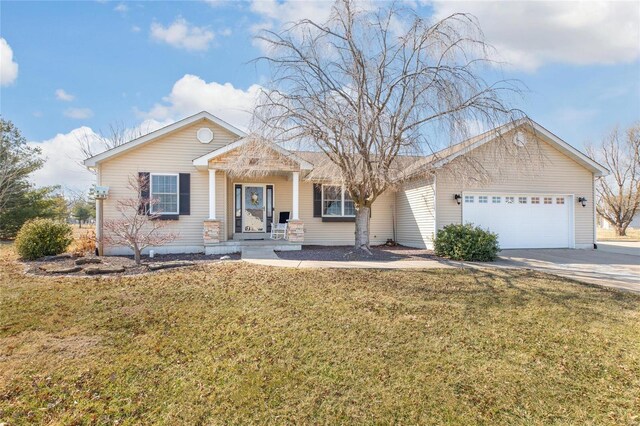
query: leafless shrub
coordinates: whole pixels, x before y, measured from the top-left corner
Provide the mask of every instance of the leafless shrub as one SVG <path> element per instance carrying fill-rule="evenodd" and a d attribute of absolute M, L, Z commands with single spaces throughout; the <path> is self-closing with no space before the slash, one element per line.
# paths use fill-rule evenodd
<path fill-rule="evenodd" d="M 129 176 L 128 187 L 136 196 L 117 200 L 117 210 L 120 214 L 120 218 L 104 220 L 104 227 L 105 234 L 103 239 L 107 244 L 130 247 L 133 251 L 136 264 L 141 264 L 141 251 L 151 246 L 162 246 L 175 240 L 178 235 L 172 232 L 163 232 L 165 224 L 158 213 L 151 213 L 152 207 L 158 204 L 158 200 L 142 196 L 142 189 L 148 186 L 148 178 L 141 176 Z"/>

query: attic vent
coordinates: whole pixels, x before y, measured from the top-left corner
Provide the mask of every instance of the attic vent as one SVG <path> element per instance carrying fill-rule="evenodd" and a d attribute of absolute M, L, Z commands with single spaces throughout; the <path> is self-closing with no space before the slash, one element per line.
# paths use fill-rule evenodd
<path fill-rule="evenodd" d="M 198 141 L 204 144 L 210 143 L 213 139 L 213 133 L 211 129 L 207 128 L 200 128 L 197 132 L 196 136 L 197 136 Z"/>
<path fill-rule="evenodd" d="M 522 132 L 521 131 L 517 131 L 514 136 L 513 141 L 514 144 L 521 147 L 525 146 L 527 143 L 527 139 L 526 135 Z"/>

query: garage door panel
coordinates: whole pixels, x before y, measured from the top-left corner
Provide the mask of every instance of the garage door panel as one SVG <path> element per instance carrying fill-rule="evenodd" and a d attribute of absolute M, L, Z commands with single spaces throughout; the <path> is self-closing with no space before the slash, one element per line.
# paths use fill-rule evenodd
<path fill-rule="evenodd" d="M 563 248 L 570 247 L 570 227 L 569 204 L 564 196 L 546 196 L 551 199 L 550 203 L 545 204 L 545 196 L 535 195 L 481 194 L 465 195 L 463 199 L 463 223 L 473 223 L 498 234 L 500 248 Z M 532 197 L 537 197 L 538 203 L 532 205 Z"/>

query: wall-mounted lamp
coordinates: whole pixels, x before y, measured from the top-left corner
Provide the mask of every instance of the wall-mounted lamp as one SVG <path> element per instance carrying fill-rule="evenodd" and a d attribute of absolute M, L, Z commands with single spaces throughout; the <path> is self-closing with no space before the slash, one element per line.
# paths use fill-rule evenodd
<path fill-rule="evenodd" d="M 586 197 L 580 197 L 579 196 L 578 201 L 582 206 L 582 207 L 586 207 L 587 199 Z"/>
<path fill-rule="evenodd" d="M 462 196 L 459 194 L 454 194 L 454 198 L 458 205 L 462 204 L 461 203 Z"/>

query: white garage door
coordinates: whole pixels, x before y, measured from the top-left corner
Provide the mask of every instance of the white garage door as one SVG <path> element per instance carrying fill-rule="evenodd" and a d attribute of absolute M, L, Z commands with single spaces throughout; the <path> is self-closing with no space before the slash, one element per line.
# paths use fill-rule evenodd
<path fill-rule="evenodd" d="M 566 248 L 572 246 L 572 222 L 571 218 L 572 210 L 572 197 L 564 195 L 524 195 L 477 193 L 464 193 L 463 198 L 463 223 L 473 223 L 498 234 L 500 247 L 505 249 L 510 248 Z"/>

